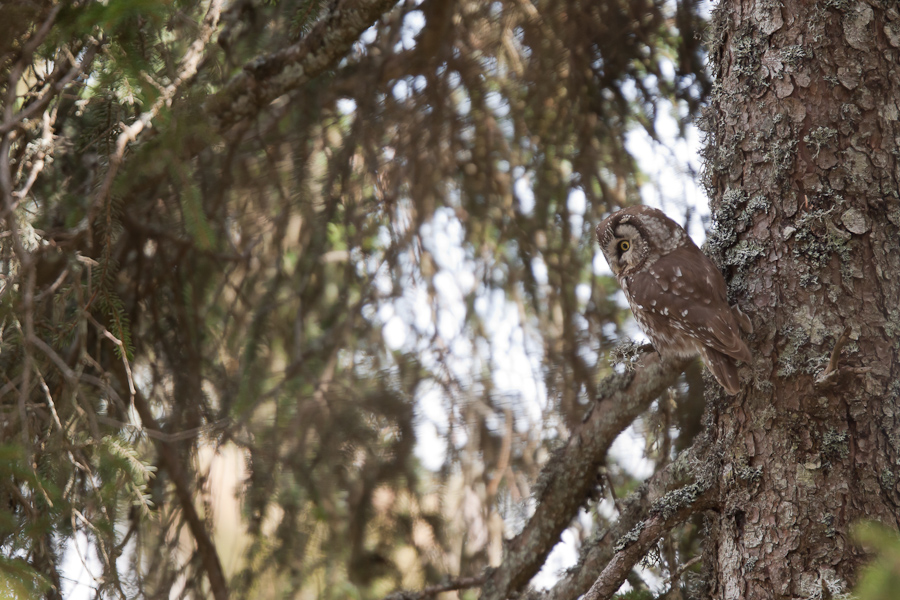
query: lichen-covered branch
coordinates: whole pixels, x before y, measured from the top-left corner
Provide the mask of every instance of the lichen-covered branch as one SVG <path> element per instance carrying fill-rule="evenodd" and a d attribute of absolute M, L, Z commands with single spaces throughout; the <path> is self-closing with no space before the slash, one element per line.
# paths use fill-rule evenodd
<path fill-rule="evenodd" d="M 624 500 L 619 517 L 609 528 L 600 532 L 585 544 L 578 565 L 573 568 L 550 589 L 542 592 L 533 592 L 526 597 L 530 600 L 566 600 L 584 595 L 617 553 L 616 545 L 651 515 L 659 512 L 679 498 L 668 494 L 674 491 L 683 493 L 692 491 L 699 493 L 715 482 L 700 480 L 685 486 L 692 479 L 697 479 L 699 473 L 710 473 L 715 472 L 696 458 L 701 455 L 708 455 L 703 446 L 696 443 L 693 447 L 681 453 L 677 460 L 655 474 Z M 691 487 L 700 482 L 700 488 Z"/>
<path fill-rule="evenodd" d="M 608 449 L 619 433 L 644 411 L 656 397 L 672 383 L 686 366 L 686 361 L 662 362 L 654 352 L 645 356 L 641 367 L 632 373 L 611 376 L 602 383 L 597 402 L 580 429 L 573 433 L 566 446 L 557 453 L 545 467 L 536 492 L 537 506 L 533 515 L 520 533 L 506 544 L 503 563 L 492 572 L 484 587 L 482 598 L 501 600 L 521 590 L 543 565 L 547 556 L 595 485 L 597 469 L 605 462 Z"/>
<path fill-rule="evenodd" d="M 584 600 L 608 600 L 618 590 L 635 564 L 646 554 L 662 535 L 698 511 L 710 508 L 714 505 L 714 495 L 711 488 L 707 488 L 701 484 L 692 485 L 669 493 L 652 507 L 650 518 L 637 524 L 629 533 L 618 541 L 615 547 L 615 553 L 594 584 L 584 596 Z"/>
<path fill-rule="evenodd" d="M 344 0 L 339 2 L 333 11 L 298 42 L 280 51 L 253 60 L 220 91 L 207 102 L 206 108 L 219 130 L 223 132 L 239 121 L 255 116 L 261 108 L 287 92 L 296 89 L 337 64 L 363 32 L 371 26 L 396 4 L 396 0 Z"/>

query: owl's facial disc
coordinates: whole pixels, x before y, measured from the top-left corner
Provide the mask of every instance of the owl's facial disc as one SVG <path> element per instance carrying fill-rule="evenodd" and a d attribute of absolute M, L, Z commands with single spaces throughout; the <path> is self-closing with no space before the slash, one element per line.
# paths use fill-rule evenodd
<path fill-rule="evenodd" d="M 609 259 L 611 269 L 617 276 L 622 273 L 626 274 L 642 262 L 643 257 L 640 251 L 640 232 L 634 227 L 627 224 L 621 224 L 614 229 L 614 234 L 608 244 L 606 255 Z"/>

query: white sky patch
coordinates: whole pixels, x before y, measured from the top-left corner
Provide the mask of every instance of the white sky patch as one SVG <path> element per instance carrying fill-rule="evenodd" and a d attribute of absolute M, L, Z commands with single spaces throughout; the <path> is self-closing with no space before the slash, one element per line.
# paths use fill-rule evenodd
<path fill-rule="evenodd" d="M 399 43 L 400 48 L 395 48 L 395 50 L 408 50 L 415 47 L 415 38 L 425 25 L 425 21 L 424 14 L 419 10 L 413 10 L 406 14 L 403 22 L 400 35 L 401 39 Z"/>
<path fill-rule="evenodd" d="M 587 207 L 587 202 L 585 194 L 580 188 L 573 188 L 570 192 L 567 199 L 567 207 L 570 212 L 574 214 L 583 215 Z"/>
<path fill-rule="evenodd" d="M 599 276 L 613 276 L 613 273 L 601 251 L 597 247 L 597 249 L 592 262 L 592 267 L 594 275 Z"/>
<path fill-rule="evenodd" d="M 424 467 L 435 472 L 441 468 L 446 458 L 447 448 L 445 437 L 449 421 L 449 417 L 445 405 L 442 391 L 434 384 L 426 383 L 422 385 L 424 389 L 418 396 L 416 404 L 416 445 L 414 449 L 414 453 Z"/>
<path fill-rule="evenodd" d="M 688 127 L 683 138 L 679 137 L 678 126 L 673 114 L 678 109 L 668 104 L 670 111 L 660 110 L 654 125 L 661 142 L 656 142 L 641 128 L 634 128 L 626 136 L 626 148 L 635 159 L 640 169 L 650 177 L 651 181 L 641 186 L 640 192 L 644 204 L 658 208 L 684 227 L 686 210 L 690 207 L 691 217 L 686 228 L 690 236 L 700 245 L 705 239 L 704 220 L 708 222 L 709 217 L 708 200 L 695 179 L 701 168 L 700 156 L 701 142 L 696 127 Z"/>
<path fill-rule="evenodd" d="M 536 281 L 541 285 L 547 285 L 549 280 L 548 273 L 548 269 L 543 259 L 539 256 L 535 256 L 531 262 L 532 273 Z"/>
<path fill-rule="evenodd" d="M 639 431 L 635 424 L 632 424 L 618 436 L 610 448 L 609 455 L 630 475 L 636 479 L 644 480 L 654 473 L 654 462 L 645 457 L 645 438 Z"/>
<path fill-rule="evenodd" d="M 507 300 L 503 290 L 494 290 L 488 302 L 479 304 L 477 309 L 485 322 L 489 324 L 491 335 L 491 349 L 492 377 L 496 392 L 516 399 L 517 419 L 515 425 L 517 431 L 521 433 L 536 426 L 543 419 L 543 409 L 546 405 L 546 389 L 540 374 L 542 356 L 538 349 L 529 349 L 526 331 L 520 323 L 518 310 L 515 304 Z"/>
<path fill-rule="evenodd" d="M 87 600 L 94 597 L 98 583 L 94 578 L 103 574 L 103 567 L 96 555 L 95 548 L 86 535 L 78 531 L 69 541 L 63 554 L 61 570 L 61 595 L 68 600 Z"/>
<path fill-rule="evenodd" d="M 402 101 L 406 100 L 409 96 L 409 87 L 406 81 L 401 79 L 394 85 L 392 89 L 392 93 L 394 97 L 397 101 Z"/>
<path fill-rule="evenodd" d="M 466 311 L 463 294 L 457 281 L 452 273 L 446 270 L 442 270 L 433 277 L 433 285 L 440 297 L 441 309 L 438 314 L 438 333 L 446 340 L 451 340 L 461 333 L 465 317 Z"/>
<path fill-rule="evenodd" d="M 525 215 L 531 215 L 535 206 L 535 197 L 529 176 L 527 173 L 515 179 L 514 187 L 514 191 L 519 203 L 519 210 Z"/>
<path fill-rule="evenodd" d="M 373 286 L 375 287 L 379 294 L 385 297 L 390 296 L 393 290 L 393 282 L 386 268 L 383 268 L 376 273 L 373 279 Z"/>
<path fill-rule="evenodd" d="M 438 266 L 448 271 L 454 276 L 464 273 L 471 275 L 475 264 L 465 265 L 465 250 L 461 247 L 464 239 L 464 230 L 462 225 L 451 208 L 443 207 L 436 210 L 431 222 L 423 224 L 421 228 L 421 235 L 425 246 L 432 254 Z"/>
<path fill-rule="evenodd" d="M 417 443 L 414 449 L 414 454 L 419 460 L 424 468 L 434 472 L 439 471 L 446 460 L 447 448 L 446 440 L 433 422 L 427 421 L 421 421 L 415 425 Z"/>
<path fill-rule="evenodd" d="M 592 291 L 591 286 L 586 283 L 580 283 L 576 285 L 575 291 L 576 297 L 579 303 L 582 308 L 588 303 L 591 297 Z"/>
<path fill-rule="evenodd" d="M 561 536 L 561 541 L 553 548 L 539 573 L 531 581 L 531 585 L 537 589 L 549 589 L 557 582 L 567 569 L 575 565 L 577 561 L 580 544 L 574 532 L 570 529 L 566 529 Z"/>
<path fill-rule="evenodd" d="M 385 342 L 389 349 L 396 351 L 401 349 L 404 345 L 407 339 L 408 329 L 404 321 L 398 315 L 393 315 L 385 324 L 383 328 L 383 335 Z"/>
<path fill-rule="evenodd" d="M 587 202 L 585 194 L 581 189 L 575 188 L 570 191 L 567 200 L 567 207 L 570 213 L 569 219 L 571 228 L 575 232 L 580 232 L 584 224 L 584 216 L 587 206 Z"/>
<path fill-rule="evenodd" d="M 347 98 L 342 98 L 337 100 L 336 105 L 337 109 L 341 114 L 345 115 L 349 115 L 355 113 L 357 106 L 355 100 Z"/>

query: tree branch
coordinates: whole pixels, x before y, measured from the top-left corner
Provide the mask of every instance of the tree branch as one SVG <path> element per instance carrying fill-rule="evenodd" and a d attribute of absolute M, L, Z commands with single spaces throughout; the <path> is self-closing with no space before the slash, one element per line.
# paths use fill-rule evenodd
<path fill-rule="evenodd" d="M 43 112 L 52 100 L 57 96 L 77 77 L 88 70 L 102 42 L 91 40 L 87 46 L 80 61 L 72 64 L 71 68 L 67 68 L 70 62 L 64 59 L 58 62 L 54 70 L 48 78 L 50 83 L 39 99 L 29 104 L 17 113 L 8 115 L 0 126 L 0 135 L 6 135 L 11 131 L 21 122 Z M 9 99 L 10 107 L 13 99 Z M 12 87 L 13 92 L 17 87 Z"/>
<path fill-rule="evenodd" d="M 481 586 L 485 582 L 486 576 L 482 575 L 473 577 L 461 577 L 426 587 L 420 591 L 416 592 L 406 591 L 400 591 L 392 593 L 385 597 L 385 600 L 423 600 L 445 592 L 462 590 Z"/>
<path fill-rule="evenodd" d="M 193 79 L 196 73 L 207 44 L 216 30 L 224 0 L 210 0 L 209 6 L 202 22 L 198 35 L 181 60 L 177 76 L 169 85 L 162 89 L 159 96 L 148 110 L 144 111 L 137 120 L 130 125 L 122 127 L 122 131 L 117 138 L 115 152 L 110 155 L 107 171 L 98 193 L 90 209 L 87 221 L 89 225 L 93 223 L 96 209 L 109 199 L 115 177 L 123 161 L 128 144 L 135 141 L 142 131 L 150 126 L 152 121 L 163 107 L 170 105 L 179 87 Z"/>
<path fill-rule="evenodd" d="M 207 101 L 205 109 L 212 117 L 218 130 L 223 133 L 235 123 L 255 116 L 263 107 L 282 95 L 303 85 L 334 66 L 343 58 L 360 35 L 396 4 L 397 0 L 341 0 L 327 18 L 321 21 L 300 41 L 280 51 L 253 60 L 220 91 Z"/>
<path fill-rule="evenodd" d="M 611 376 L 602 382 L 598 400 L 579 430 L 574 433 L 566 445 L 544 468 L 535 494 L 538 502 L 535 512 L 521 533 L 505 544 L 505 556 L 502 564 L 491 573 L 483 589 L 482 600 L 502 600 L 521 590 L 543 565 L 547 556 L 595 485 L 597 469 L 605 462 L 608 449 L 619 433 L 644 411 L 677 378 L 689 361 L 661 362 L 656 353 L 645 355 L 641 368 L 632 373 Z"/>
<path fill-rule="evenodd" d="M 176 495 L 190 530 L 195 540 L 202 564 L 208 578 L 211 592 L 215 600 L 226 600 L 229 596 L 226 580 L 215 546 L 209 534 L 205 523 L 195 507 L 194 498 L 189 481 L 188 475 L 185 471 L 176 448 L 170 443 L 151 436 L 155 439 L 158 452 L 174 486 Z M 153 415 L 149 405 L 143 395 L 138 391 L 134 396 L 134 406 L 140 417 L 144 428 L 163 433 Z"/>
<path fill-rule="evenodd" d="M 658 510 L 659 502 L 674 499 L 666 495 L 679 487 L 683 490 L 690 490 L 691 486 L 683 487 L 697 473 L 714 473 L 708 465 L 698 464 L 697 457 L 709 455 L 699 439 L 695 445 L 681 453 L 675 461 L 655 474 L 624 499 L 618 519 L 607 530 L 600 532 L 585 545 L 577 567 L 572 569 L 549 590 L 542 592 L 533 592 L 528 595 L 529 600 L 566 600 L 579 597 L 587 591 L 616 554 L 616 544 Z M 712 480 L 703 480 L 701 488 L 714 484 Z"/>
<path fill-rule="evenodd" d="M 694 484 L 668 494 L 651 508 L 652 517 L 640 523 L 616 544 L 616 552 L 590 590 L 584 595 L 583 600 L 608 600 L 620 587 L 635 564 L 644 556 L 663 534 L 682 522 L 696 512 L 714 506 L 712 488 L 704 489 Z"/>

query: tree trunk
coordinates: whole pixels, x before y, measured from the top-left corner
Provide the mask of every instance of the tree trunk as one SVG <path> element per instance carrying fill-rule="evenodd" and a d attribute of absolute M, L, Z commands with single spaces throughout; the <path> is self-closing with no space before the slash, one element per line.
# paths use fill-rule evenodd
<path fill-rule="evenodd" d="M 756 330 L 749 340 L 755 360 L 741 372 L 746 390 L 734 397 L 720 396 L 711 403 L 708 427 L 725 452 L 721 459 L 721 511 L 710 517 L 710 537 L 706 553 L 708 597 L 719 599 L 829 598 L 851 589 L 867 556 L 853 541 L 853 526 L 864 518 L 897 529 L 900 518 L 900 207 L 897 184 L 900 180 L 900 15 L 896 1 L 722 0 L 711 21 L 710 59 L 717 82 L 707 117 L 707 180 L 715 223 L 708 245 L 729 276 L 732 297 L 752 319 Z"/>

